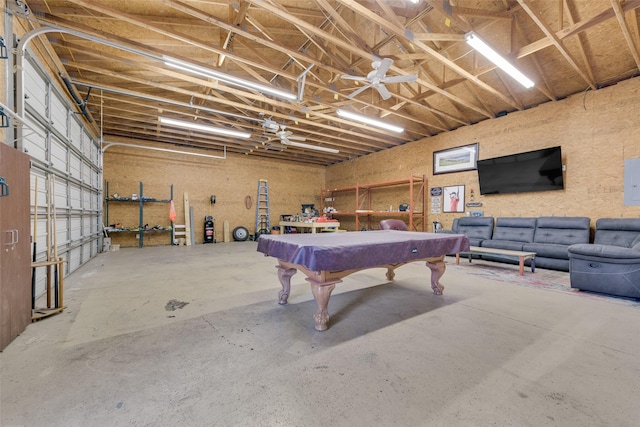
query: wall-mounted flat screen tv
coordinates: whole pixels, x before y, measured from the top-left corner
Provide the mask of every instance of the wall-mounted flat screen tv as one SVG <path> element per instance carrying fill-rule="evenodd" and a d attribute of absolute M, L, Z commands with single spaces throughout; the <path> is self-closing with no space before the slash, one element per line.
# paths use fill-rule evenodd
<path fill-rule="evenodd" d="M 564 189 L 563 171 L 561 153 L 561 146 L 553 147 L 477 161 L 477 168 L 480 190 L 480 194 L 485 195 L 560 190 Z"/>

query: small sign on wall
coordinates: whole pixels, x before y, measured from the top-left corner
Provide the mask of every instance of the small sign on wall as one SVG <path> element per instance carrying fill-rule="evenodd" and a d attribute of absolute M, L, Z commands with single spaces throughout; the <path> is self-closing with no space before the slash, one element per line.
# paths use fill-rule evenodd
<path fill-rule="evenodd" d="M 431 214 L 440 214 L 441 212 L 442 201 L 443 187 L 430 187 L 431 203 Z"/>

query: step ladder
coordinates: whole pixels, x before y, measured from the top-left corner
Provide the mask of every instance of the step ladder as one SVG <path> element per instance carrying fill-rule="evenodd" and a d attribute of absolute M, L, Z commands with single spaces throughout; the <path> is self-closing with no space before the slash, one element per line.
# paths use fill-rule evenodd
<path fill-rule="evenodd" d="M 258 186 L 256 204 L 256 241 L 260 234 L 270 234 L 270 216 L 269 207 L 268 186 L 268 182 L 264 179 L 260 179 L 258 182 Z"/>

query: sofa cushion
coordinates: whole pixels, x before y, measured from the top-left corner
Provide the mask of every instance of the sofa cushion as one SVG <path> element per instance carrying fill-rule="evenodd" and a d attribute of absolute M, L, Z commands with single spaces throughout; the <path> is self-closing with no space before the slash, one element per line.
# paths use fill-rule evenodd
<path fill-rule="evenodd" d="M 502 217 L 496 219 L 496 226 L 491 239 L 498 241 L 506 241 L 527 243 L 533 241 L 536 224 L 536 218 L 506 217 Z"/>
<path fill-rule="evenodd" d="M 516 241 L 502 240 L 497 240 L 492 239 L 488 240 L 483 240 L 481 246 L 483 247 L 509 250 L 522 251 L 525 243 Z"/>
<path fill-rule="evenodd" d="M 590 219 L 587 217 L 539 217 L 537 220 L 536 232 L 533 240 L 536 243 L 543 243 L 563 245 L 570 245 L 582 243 L 589 243 L 590 231 Z"/>
<path fill-rule="evenodd" d="M 536 256 L 535 263 L 536 267 L 561 271 L 570 272 L 570 260 L 568 259 L 549 258 L 545 257 L 540 257 Z"/>
<path fill-rule="evenodd" d="M 596 221 L 596 231 L 594 241 L 595 244 L 612 245 L 627 248 L 634 246 L 640 241 L 637 240 L 640 235 L 640 219 L 632 218 L 603 218 Z"/>
<path fill-rule="evenodd" d="M 569 258 L 568 250 L 568 246 L 564 245 L 551 244 L 543 243 L 537 243 L 528 243 L 523 245 L 523 250 L 529 252 L 536 252 L 536 258 L 540 257 L 544 257 L 561 259 L 568 260 Z"/>
<path fill-rule="evenodd" d="M 494 217 L 459 217 L 456 230 L 457 233 L 466 235 L 469 239 L 472 246 L 479 246 L 480 242 L 486 239 L 490 239 L 492 237 L 494 221 Z"/>

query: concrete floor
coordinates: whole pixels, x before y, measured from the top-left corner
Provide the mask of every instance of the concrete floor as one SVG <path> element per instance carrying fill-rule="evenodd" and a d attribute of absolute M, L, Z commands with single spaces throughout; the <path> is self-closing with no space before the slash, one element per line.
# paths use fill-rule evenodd
<path fill-rule="evenodd" d="M 33 324 L 1 354 L 1 426 L 527 426 L 636 426 L 640 425 L 640 308 L 470 276 L 448 258 L 444 297 L 431 294 L 428 269 L 418 262 L 398 269 L 394 284 L 386 281 L 383 269 L 367 270 L 350 276 L 337 286 L 329 303 L 330 327 L 325 333 L 313 330 L 315 302 L 301 272 L 292 278 L 292 294 L 286 307 L 277 305 L 278 282 L 274 260 L 256 252 L 256 242 L 237 242 L 225 244 L 124 249 L 99 255 L 66 279 L 66 312 Z"/>

